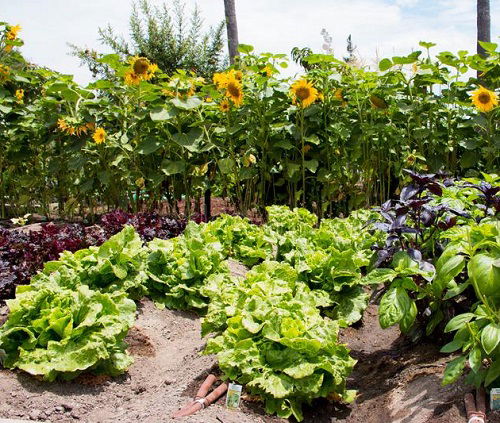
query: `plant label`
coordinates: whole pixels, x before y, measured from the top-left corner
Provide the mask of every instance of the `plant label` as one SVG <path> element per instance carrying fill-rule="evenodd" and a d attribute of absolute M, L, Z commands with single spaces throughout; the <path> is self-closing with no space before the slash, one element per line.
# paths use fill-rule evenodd
<path fill-rule="evenodd" d="M 238 409 L 239 407 L 242 391 L 242 386 L 237 384 L 229 383 L 226 400 L 226 407 L 230 409 Z"/>
<path fill-rule="evenodd" d="M 500 388 L 492 388 L 490 392 L 490 409 L 493 410 L 500 410 Z"/>

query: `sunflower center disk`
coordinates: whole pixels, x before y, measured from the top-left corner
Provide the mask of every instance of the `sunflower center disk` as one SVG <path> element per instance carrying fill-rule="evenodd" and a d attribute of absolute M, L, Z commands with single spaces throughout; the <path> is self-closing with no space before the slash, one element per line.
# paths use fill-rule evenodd
<path fill-rule="evenodd" d="M 298 88 L 297 89 L 295 94 L 301 101 L 303 101 L 309 97 L 310 95 L 310 91 L 308 88 L 304 87 L 300 87 Z"/>
<path fill-rule="evenodd" d="M 236 84 L 232 83 L 229 83 L 227 87 L 227 89 L 231 96 L 235 97 L 239 97 L 240 93 L 240 89 L 239 88 Z"/>
<path fill-rule="evenodd" d="M 483 104 L 487 104 L 491 101 L 490 96 L 488 93 L 481 93 L 478 97 L 479 102 L 481 102 Z"/>
<path fill-rule="evenodd" d="M 134 72 L 141 75 L 146 73 L 149 67 L 149 61 L 146 59 L 139 59 L 134 63 L 133 68 Z"/>

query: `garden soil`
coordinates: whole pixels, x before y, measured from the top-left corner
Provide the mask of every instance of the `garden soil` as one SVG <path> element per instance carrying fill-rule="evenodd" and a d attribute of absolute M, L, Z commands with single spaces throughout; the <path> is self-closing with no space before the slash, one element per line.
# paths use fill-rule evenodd
<path fill-rule="evenodd" d="M 193 398 L 199 386 L 208 374 L 218 372 L 215 357 L 200 354 L 206 341 L 200 337 L 200 319 L 192 313 L 156 309 L 149 299 L 139 301 L 137 320 L 127 339 L 129 350 L 136 361 L 126 374 L 116 378 L 89 376 L 81 376 L 70 382 L 46 383 L 22 372 L 0 369 L 0 418 L 37 421 L 70 422 L 136 422 L 153 423 L 177 421 L 189 423 L 263 423 L 286 422 L 282 419 L 266 416 L 261 403 L 243 401 L 239 411 L 230 411 L 224 408 L 224 398 L 208 408 L 190 417 L 174 420 L 169 416 Z M 348 406 L 318 400 L 304 409 L 306 423 L 331 423 L 335 422 L 354 423 L 466 423 L 463 395 L 467 388 L 460 383 L 441 388 L 441 377 L 445 364 L 445 358 L 434 345 L 426 344 L 411 345 L 401 337 L 397 328 L 383 330 L 379 328 L 376 306 L 372 305 L 367 311 L 360 326 L 342 331 L 341 340 L 349 345 L 358 363 L 348 383 L 350 388 L 360 391 L 356 402 Z M 500 414 L 489 413 L 489 422 L 500 423 Z M 5 306 L 0 311 L 0 325 L 6 318 L 7 310 Z"/>

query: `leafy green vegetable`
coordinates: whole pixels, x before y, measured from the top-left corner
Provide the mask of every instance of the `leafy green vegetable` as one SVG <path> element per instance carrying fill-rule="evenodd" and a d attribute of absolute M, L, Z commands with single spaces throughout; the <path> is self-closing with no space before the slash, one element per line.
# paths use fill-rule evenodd
<path fill-rule="evenodd" d="M 48 280 L 53 279 L 52 273 L 56 271 L 60 272 L 55 277 L 61 286 L 71 289 L 75 289 L 82 284 L 103 292 L 126 292 L 131 298 L 138 299 L 143 297 L 147 292 L 145 284 L 147 277 L 144 262 L 145 252 L 140 237 L 132 226 L 126 225 L 122 231 L 113 236 L 99 247 L 91 247 L 72 253 L 68 251 L 63 252 L 58 261 L 51 261 L 46 263 L 42 272 L 32 278 L 31 285 L 44 286 Z"/>
<path fill-rule="evenodd" d="M 353 393 L 346 390 L 346 380 L 355 363 L 346 347 L 338 343 L 337 337 L 339 326 L 337 322 L 321 316 L 318 307 L 330 305 L 329 295 L 321 290 L 310 290 L 308 286 L 297 279 L 297 272 L 287 264 L 275 262 L 265 262 L 250 271 L 245 279 L 232 280 L 226 276 L 213 276 L 205 290 L 215 298 L 210 304 L 207 316 L 203 322 L 203 333 L 224 330 L 222 334 L 208 341 L 205 354 L 216 353 L 225 378 L 236 380 L 245 385 L 250 392 L 260 395 L 265 401 L 267 412 L 286 418 L 292 415 L 298 420 L 302 420 L 302 404 L 315 398 L 333 396 L 348 401 L 353 400 Z"/>
<path fill-rule="evenodd" d="M 370 247 L 381 239 L 382 234 L 366 222 L 373 216 L 373 212 L 365 211 L 354 212 L 347 218 L 325 219 L 318 228 L 314 228 L 312 219 L 298 219 L 294 220 L 285 213 L 273 206 L 274 214 L 285 221 L 291 222 L 284 225 L 285 229 L 278 229 L 282 232 L 276 235 L 277 242 L 277 259 L 290 264 L 299 272 L 301 280 L 306 281 L 311 288 L 324 290 L 330 293 L 334 308 L 327 313 L 339 321 L 342 326 L 347 326 L 359 320 L 368 303 L 368 296 L 361 287 L 364 285 L 377 284 L 377 281 L 363 278 L 364 270 L 370 263 L 373 252 Z M 293 212 L 300 215 L 301 209 Z"/>
<path fill-rule="evenodd" d="M 265 208 L 268 216 L 268 220 L 266 224 L 267 227 L 281 235 L 291 231 L 298 232 L 306 232 L 314 227 L 317 223 L 318 219 L 316 215 L 303 208 L 295 208 L 292 210 L 286 206 L 273 205 Z"/>
<path fill-rule="evenodd" d="M 250 223 L 248 219 L 237 216 L 222 215 L 221 217 L 203 226 L 203 231 L 217 238 L 223 247 L 224 254 L 242 262 L 245 266 L 252 266 L 266 259 L 270 258 L 273 252 L 273 239 L 267 235 L 263 228 Z"/>
<path fill-rule="evenodd" d="M 245 278 L 237 278 L 227 274 L 221 274 L 210 277 L 201 292 L 210 299 L 207 314 L 202 320 L 202 336 L 212 332 L 220 332 L 227 328 L 227 319 L 238 313 L 243 313 L 246 317 L 245 323 L 253 320 L 252 316 L 259 315 L 258 308 L 263 307 L 276 301 L 296 300 L 302 302 L 303 308 L 329 307 L 332 303 L 327 292 L 322 290 L 310 290 L 307 285 L 299 281 L 297 272 L 290 265 L 273 261 L 267 261 L 252 268 L 247 274 Z M 267 309 L 263 312 L 267 313 Z"/>
<path fill-rule="evenodd" d="M 124 372 L 133 360 L 125 351 L 126 345 L 123 341 L 129 328 L 134 324 L 136 306 L 133 301 L 127 298 L 125 293 L 108 294 L 91 290 L 88 286 L 82 285 L 74 289 L 68 289 L 59 285 L 57 281 L 46 280 L 44 285 L 18 286 L 15 299 L 7 301 L 10 311 L 8 320 L 0 329 L 0 347 L 6 353 L 2 364 L 8 368 L 18 368 L 34 375 L 39 375 L 49 382 L 59 376 L 65 379 L 72 379 L 85 369 L 115 375 Z"/>
<path fill-rule="evenodd" d="M 219 240 L 209 233 L 202 233 L 202 227 L 191 222 L 187 227 L 185 233 L 179 237 L 168 240 L 155 239 L 148 244 L 150 252 L 147 258 L 147 274 L 149 278 L 148 284 L 150 296 L 158 307 L 167 307 L 175 309 L 193 309 L 201 310 L 207 307 L 209 298 L 201 293 L 206 278 L 212 274 L 229 272 L 224 259 L 223 248 Z"/>

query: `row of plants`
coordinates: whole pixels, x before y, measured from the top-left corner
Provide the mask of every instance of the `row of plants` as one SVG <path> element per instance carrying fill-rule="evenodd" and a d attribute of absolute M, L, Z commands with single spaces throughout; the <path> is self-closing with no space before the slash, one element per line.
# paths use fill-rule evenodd
<path fill-rule="evenodd" d="M 500 376 L 498 360 L 500 347 L 498 296 L 500 277 L 500 181 L 498 176 L 484 174 L 482 179 L 453 180 L 441 174 L 418 174 L 408 171 L 410 182 L 401 192 L 399 198 L 385 203 L 376 211 L 359 210 L 346 218 L 324 219 L 318 223 L 317 216 L 306 210 L 275 206 L 267 207 L 268 221 L 259 227 L 240 217 L 225 216 L 208 223 L 189 223 L 181 236 L 165 240 L 157 239 L 144 243 L 132 227 L 128 226 L 100 246 L 61 254 L 60 259 L 46 263 L 43 270 L 32 278 L 30 285 L 18 287 L 16 298 L 8 303 L 16 312 L 0 330 L 0 346 L 5 352 L 4 365 L 19 368 L 52 380 L 59 374 L 67 379 L 85 370 L 117 372 L 131 362 L 122 345 L 124 331 L 117 331 L 103 343 L 96 343 L 104 352 L 85 358 L 85 366 L 72 360 L 74 350 L 84 346 L 71 342 L 73 330 L 78 331 L 84 320 L 93 328 L 94 320 L 76 318 L 84 314 L 78 302 L 68 310 L 51 315 L 45 306 L 29 306 L 33 296 L 65 291 L 64 298 L 84 286 L 90 296 L 96 292 L 113 301 L 150 296 L 158 307 L 195 310 L 202 316 L 202 336 L 211 334 L 205 352 L 216 354 L 224 377 L 245 384 L 248 391 L 262 397 L 268 412 L 284 417 L 302 418 L 301 405 L 319 397 L 348 401 L 354 399 L 355 393 L 346 389 L 345 381 L 355 363 L 346 347 L 338 342 L 338 330 L 361 320 L 373 288 L 373 298 L 380 296 L 379 319 L 383 328 L 396 324 L 415 341 L 427 335 L 444 344 L 443 353 L 453 353 L 444 374 L 443 383 L 456 381 L 469 363 L 468 382 L 478 385 L 493 386 Z M 243 277 L 231 275 L 227 258 L 237 259 L 252 269 Z M 40 357 L 30 368 L 28 357 Z M 58 351 L 60 357 L 53 361 L 54 351 Z M 27 293 L 22 307 L 17 305 Z M 452 340 L 448 332 L 457 332 Z"/>
<path fill-rule="evenodd" d="M 326 217 L 388 200 L 400 191 L 404 168 L 411 167 L 418 171 L 435 171 L 442 168 L 454 175 L 477 176 L 479 171 L 494 171 L 499 165 L 498 109 L 498 51 L 495 43 L 483 43 L 487 56 L 472 55 L 464 51 L 431 55 L 432 43 L 420 42 L 421 51 L 380 61 L 378 71 L 359 68 L 328 55 L 311 54 L 304 58 L 305 73 L 295 81 L 280 75 L 279 70 L 287 66 L 287 56 L 280 54 L 254 54 L 251 46 L 240 45 L 241 56 L 232 67 L 209 80 L 184 70 L 165 73 L 147 58 L 134 56 L 125 64 L 118 55 L 103 55 L 96 60 L 108 69 L 108 76 L 82 88 L 69 76 L 28 64 L 18 50 L 22 45 L 18 27 L 0 23 L 0 207 L 2 216 L 17 216 L 36 210 L 48 215 L 56 203 L 60 216 L 92 214 L 102 205 L 129 210 L 157 209 L 165 203 L 172 214 L 178 212 L 178 200 L 185 199 L 189 216 L 192 199 L 200 200 L 207 193 L 228 198 L 242 214 L 253 207 L 262 210 L 269 204 L 301 205 Z M 469 75 L 481 72 L 481 80 Z"/>
<path fill-rule="evenodd" d="M 327 227 L 314 228 L 318 218 L 304 209 L 293 210 L 276 206 L 268 209 L 269 223 L 258 227 L 246 219 L 227 215 L 206 224 L 189 223 L 182 235 L 172 239 L 144 242 L 130 224 L 100 246 L 93 246 L 73 252 L 64 251 L 58 260 L 46 262 L 42 270 L 32 278 L 30 284 L 16 287 L 16 299 L 7 301 L 11 314 L 0 332 L 0 347 L 3 351 L 3 366 L 17 368 L 49 380 L 73 378 L 85 370 L 115 374 L 126 369 L 132 360 L 125 350 L 123 339 L 132 324 L 134 307 L 130 300 L 150 296 L 158 307 L 195 310 L 203 316 L 203 335 L 216 334 L 207 345 L 206 353 L 217 353 L 223 376 L 245 384 L 248 390 L 262 397 L 269 413 L 302 419 L 301 405 L 319 397 L 348 401 L 354 399 L 354 392 L 346 389 L 346 380 L 355 363 L 346 347 L 337 341 L 338 328 L 362 318 L 345 317 L 338 303 L 340 290 L 310 282 L 303 266 L 277 262 L 278 244 L 286 244 L 292 232 L 313 238 L 316 232 L 328 251 Z M 363 230 L 358 234 L 360 216 L 354 218 L 325 220 L 322 225 L 344 226 L 343 242 L 364 246 L 363 256 L 371 247 Z M 240 261 L 253 269 L 244 278 L 232 277 L 227 258 Z M 344 267 L 351 268 L 350 277 L 361 268 L 348 263 Z M 239 360 L 246 353 L 252 353 L 252 359 Z M 358 298 L 366 308 L 367 297 Z M 361 272 L 355 280 L 362 283 Z M 124 316 L 119 325 L 114 322 Z M 336 318 L 326 317 L 325 311 Z M 106 301 L 106 307 L 97 304 Z"/>
<path fill-rule="evenodd" d="M 47 261 L 56 260 L 63 251 L 74 251 L 91 246 L 99 246 L 113 235 L 119 232 L 126 225 L 132 225 L 144 241 L 149 241 L 155 238 L 167 239 L 178 236 L 185 229 L 186 223 L 183 219 L 173 219 L 153 213 L 146 213 L 130 214 L 118 209 L 100 217 L 97 223 L 92 225 L 80 223 L 43 223 L 35 230 L 25 230 L 21 228 L 12 229 L 0 228 L 0 301 L 13 296 L 16 285 L 27 284 L 32 276 L 41 269 Z"/>

